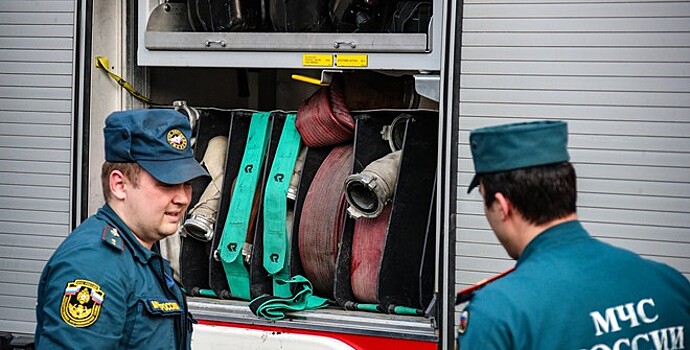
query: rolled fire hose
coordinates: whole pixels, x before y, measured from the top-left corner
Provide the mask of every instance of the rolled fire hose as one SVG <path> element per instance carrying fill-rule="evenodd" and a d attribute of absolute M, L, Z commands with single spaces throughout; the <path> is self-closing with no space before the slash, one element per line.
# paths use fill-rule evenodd
<path fill-rule="evenodd" d="M 217 212 L 220 201 L 225 167 L 225 163 L 227 152 L 228 138 L 224 136 L 216 136 L 209 141 L 207 148 L 201 163 L 205 166 L 211 176 L 211 181 L 205 189 L 196 205 L 189 212 L 189 217 L 184 223 L 181 230 L 182 234 L 196 239 L 202 241 L 209 241 L 213 238 Z"/>
<path fill-rule="evenodd" d="M 349 215 L 354 218 L 373 218 L 378 216 L 392 197 L 397 181 L 401 152 L 404 140 L 406 120 L 413 116 L 403 113 L 394 119 L 391 124 L 383 127 L 382 138 L 388 142 L 392 152 L 368 165 L 362 172 L 348 176 L 345 182 L 345 193 L 349 205 L 348 210 Z"/>
<path fill-rule="evenodd" d="M 354 218 L 375 218 L 381 214 L 385 206 L 391 199 L 397 183 L 401 151 L 395 151 L 371 163 L 360 173 L 347 176 L 345 180 L 345 195 L 349 206 L 347 210 L 349 215 Z"/>
<path fill-rule="evenodd" d="M 350 265 L 350 274 L 351 290 L 357 302 L 346 303 L 345 308 L 360 310 L 401 314 L 423 315 L 423 310 L 403 306 L 389 305 L 385 310 L 381 305 L 378 296 L 381 266 L 387 240 L 388 230 L 393 205 L 390 199 L 396 186 L 401 151 L 395 151 L 369 164 L 360 174 L 350 175 L 346 181 L 346 197 L 354 203 L 347 211 L 354 209 L 359 213 L 355 216 Z M 349 188 L 347 180 L 351 180 Z"/>
<path fill-rule="evenodd" d="M 307 151 L 300 152 L 300 137 L 294 125 L 295 115 L 290 113 L 286 118 L 267 181 L 264 198 L 264 253 L 263 266 L 273 279 L 273 295 L 265 294 L 256 298 L 249 303 L 250 309 L 255 315 L 272 320 L 282 319 L 286 316 L 286 312 L 321 308 L 328 305 L 328 299 L 313 295 L 313 287 L 309 280 L 299 274 L 290 278 L 289 255 L 293 217 L 292 208 Z M 286 174 L 292 174 L 290 181 L 286 181 Z M 292 290 L 296 291 L 293 296 Z"/>
<path fill-rule="evenodd" d="M 252 115 L 248 136 L 239 172 L 221 238 L 218 248 L 220 258 L 227 278 L 232 297 L 246 300 L 250 300 L 250 292 L 249 271 L 240 257 L 242 248 L 245 244 L 257 185 L 261 174 L 261 170 L 268 141 L 267 133 L 270 119 L 270 112 L 257 112 Z"/>
<path fill-rule="evenodd" d="M 372 218 L 360 218 L 355 221 L 353 236 L 350 270 L 351 280 L 351 289 L 357 301 L 365 303 L 379 303 L 377 296 L 379 275 L 384 248 L 386 240 L 387 229 L 392 205 L 388 204 L 378 217 Z"/>
<path fill-rule="evenodd" d="M 343 187 L 334 184 L 342 184 L 346 176 L 351 172 L 353 152 L 352 144 L 342 144 L 332 149 L 317 171 L 305 197 L 302 209 L 298 235 L 299 251 L 305 277 L 312 282 L 315 290 L 322 296 L 333 297 L 335 266 L 340 239 L 346 215 L 346 202 L 344 198 Z"/>
<path fill-rule="evenodd" d="M 340 76 L 334 76 L 331 85 L 320 88 L 299 106 L 296 122 L 296 127 L 301 135 L 304 143 L 309 147 L 313 148 L 336 145 L 351 140 L 354 133 L 354 121 L 348 109 L 343 93 L 342 82 Z"/>

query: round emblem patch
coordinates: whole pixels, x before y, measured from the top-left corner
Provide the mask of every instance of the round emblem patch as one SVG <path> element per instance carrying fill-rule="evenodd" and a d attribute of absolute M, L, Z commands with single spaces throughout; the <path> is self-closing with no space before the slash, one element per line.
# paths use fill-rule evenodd
<path fill-rule="evenodd" d="M 185 136 L 180 130 L 176 129 L 171 129 L 167 134 L 167 142 L 173 147 L 179 150 L 184 150 L 187 146 L 187 140 Z"/>
<path fill-rule="evenodd" d="M 469 312 L 468 310 L 464 310 L 460 315 L 460 317 L 458 327 L 458 333 L 460 334 L 464 334 L 468 327 L 469 319 Z"/>
<path fill-rule="evenodd" d="M 101 291 L 99 285 L 87 280 L 76 279 L 76 280 L 67 284 L 60 308 L 60 313 L 62 318 L 66 323 L 75 327 L 87 327 L 95 323 L 99 315 L 102 303 L 106 294 Z"/>

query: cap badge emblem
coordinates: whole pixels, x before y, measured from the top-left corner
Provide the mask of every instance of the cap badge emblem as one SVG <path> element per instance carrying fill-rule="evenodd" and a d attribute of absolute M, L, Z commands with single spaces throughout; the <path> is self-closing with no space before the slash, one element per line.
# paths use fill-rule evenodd
<path fill-rule="evenodd" d="M 180 130 L 176 129 L 171 129 L 167 134 L 167 142 L 173 147 L 179 150 L 184 150 L 187 146 L 187 140 L 185 136 Z"/>

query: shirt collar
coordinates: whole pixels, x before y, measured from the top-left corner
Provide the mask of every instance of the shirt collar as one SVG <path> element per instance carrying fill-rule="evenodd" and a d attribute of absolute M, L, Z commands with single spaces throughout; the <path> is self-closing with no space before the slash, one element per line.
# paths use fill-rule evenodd
<path fill-rule="evenodd" d="M 590 236 L 581 224 L 579 220 L 572 220 L 551 227 L 543 231 L 534 238 L 525 248 L 517 261 L 516 266 L 518 266 L 538 251 L 547 250 L 552 247 L 568 244 L 577 239 L 588 237 Z"/>
<path fill-rule="evenodd" d="M 98 210 L 97 215 L 105 217 L 109 223 L 113 225 L 120 233 L 125 243 L 130 249 L 133 255 L 142 263 L 147 263 L 158 249 L 157 245 L 153 245 L 152 250 L 148 249 L 141 244 L 134 234 L 107 203 Z"/>

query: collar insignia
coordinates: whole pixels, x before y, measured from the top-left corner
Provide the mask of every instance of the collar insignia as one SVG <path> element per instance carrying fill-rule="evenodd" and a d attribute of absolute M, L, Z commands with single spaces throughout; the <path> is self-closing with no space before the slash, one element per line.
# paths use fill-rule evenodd
<path fill-rule="evenodd" d="M 113 226 L 106 225 L 102 233 L 102 239 L 104 243 L 110 246 L 118 249 L 122 252 L 124 249 L 123 239 L 117 230 Z"/>
<path fill-rule="evenodd" d="M 99 285 L 87 280 L 78 279 L 68 283 L 65 290 L 60 308 L 60 313 L 64 322 L 75 327 L 87 327 L 95 323 L 99 315 L 103 301 L 105 297 L 105 293 L 101 291 Z"/>

